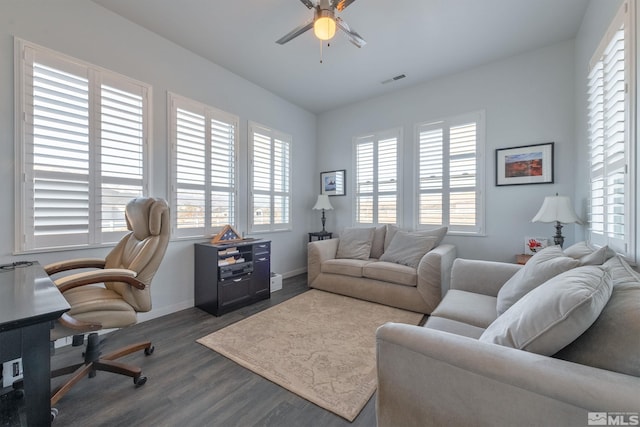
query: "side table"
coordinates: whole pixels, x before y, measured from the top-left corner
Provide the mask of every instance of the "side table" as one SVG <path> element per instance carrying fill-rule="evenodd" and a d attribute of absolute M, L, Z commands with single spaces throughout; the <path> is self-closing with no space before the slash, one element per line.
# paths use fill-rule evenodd
<path fill-rule="evenodd" d="M 320 231 L 322 232 L 309 232 L 309 242 L 312 242 L 315 236 L 316 240 L 320 240 L 331 239 L 332 237 L 332 232 Z"/>
<path fill-rule="evenodd" d="M 516 263 L 522 265 L 526 264 L 528 260 L 532 257 L 532 255 L 526 254 L 517 254 L 516 257 Z"/>

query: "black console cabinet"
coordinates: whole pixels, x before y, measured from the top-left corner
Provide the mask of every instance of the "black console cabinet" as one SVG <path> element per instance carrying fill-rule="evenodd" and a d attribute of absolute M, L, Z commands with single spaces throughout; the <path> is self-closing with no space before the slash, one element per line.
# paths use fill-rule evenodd
<path fill-rule="evenodd" d="M 195 306 L 217 316 L 238 308 L 270 297 L 270 241 L 260 240 L 220 244 L 199 243 L 195 244 Z"/>

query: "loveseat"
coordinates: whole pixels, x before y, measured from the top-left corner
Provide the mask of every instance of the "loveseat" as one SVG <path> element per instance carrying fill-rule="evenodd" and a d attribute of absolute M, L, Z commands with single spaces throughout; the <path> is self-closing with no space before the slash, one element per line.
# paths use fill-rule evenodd
<path fill-rule="evenodd" d="M 640 408 L 640 276 L 621 258 L 606 250 L 591 248 L 582 242 L 564 253 L 557 247 L 536 254 L 525 266 L 496 262 L 456 259 L 452 268 L 450 289 L 423 327 L 389 323 L 377 330 L 377 361 L 378 389 L 376 406 L 378 427 L 405 426 L 537 426 L 638 425 Z M 519 281 L 528 282 L 529 291 L 512 286 Z"/>
<path fill-rule="evenodd" d="M 440 244 L 447 231 L 446 227 L 418 232 L 405 232 L 394 226 L 387 225 L 374 228 L 350 228 L 343 231 L 339 238 L 312 242 L 308 244 L 308 285 L 313 288 L 426 314 L 431 312 L 438 304 L 449 285 L 451 267 L 456 255 L 455 245 Z"/>

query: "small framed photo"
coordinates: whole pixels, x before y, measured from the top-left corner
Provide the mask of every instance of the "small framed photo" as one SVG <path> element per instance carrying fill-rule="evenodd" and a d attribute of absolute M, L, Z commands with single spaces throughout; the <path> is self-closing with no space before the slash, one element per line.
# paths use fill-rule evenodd
<path fill-rule="evenodd" d="M 346 170 L 338 170 L 332 171 L 321 172 L 320 176 L 321 180 L 321 194 L 331 196 L 342 196 L 346 195 Z"/>
<path fill-rule="evenodd" d="M 529 184 L 546 184 L 554 182 L 553 170 L 554 156 L 554 142 L 540 144 L 498 149 L 496 149 L 496 186 L 520 185 Z"/>
<path fill-rule="evenodd" d="M 525 237 L 524 251 L 523 253 L 527 255 L 533 255 L 540 251 L 548 246 L 548 241 L 546 238 L 532 237 Z"/>

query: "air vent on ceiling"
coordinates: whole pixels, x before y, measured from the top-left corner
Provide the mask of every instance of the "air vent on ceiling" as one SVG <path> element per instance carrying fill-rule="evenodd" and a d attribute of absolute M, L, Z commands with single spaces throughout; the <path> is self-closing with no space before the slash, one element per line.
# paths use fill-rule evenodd
<path fill-rule="evenodd" d="M 406 77 L 406 75 L 405 74 L 402 74 L 398 75 L 389 79 L 382 81 L 381 84 L 385 84 L 402 79 Z"/>

